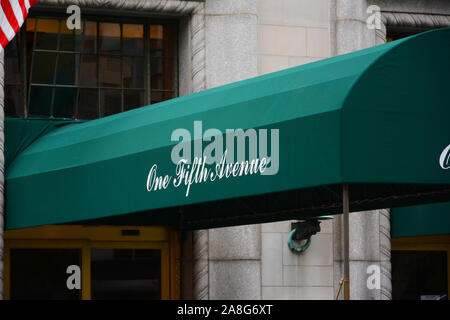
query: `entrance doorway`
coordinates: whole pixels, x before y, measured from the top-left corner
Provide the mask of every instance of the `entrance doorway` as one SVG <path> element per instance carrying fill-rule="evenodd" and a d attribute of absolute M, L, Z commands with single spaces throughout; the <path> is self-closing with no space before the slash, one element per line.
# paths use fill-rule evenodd
<path fill-rule="evenodd" d="M 159 227 L 95 227 L 73 226 L 47 226 L 20 230 L 7 231 L 5 235 L 5 299 L 49 300 L 106 299 L 120 300 L 175 299 L 179 298 L 179 249 L 177 233 L 167 228 Z"/>
<path fill-rule="evenodd" d="M 450 278 L 450 235 L 443 235 L 441 236 L 413 237 L 397 238 L 392 238 L 392 253 L 391 257 L 392 271 L 392 299 L 397 300 L 445 300 L 449 299 Z"/>

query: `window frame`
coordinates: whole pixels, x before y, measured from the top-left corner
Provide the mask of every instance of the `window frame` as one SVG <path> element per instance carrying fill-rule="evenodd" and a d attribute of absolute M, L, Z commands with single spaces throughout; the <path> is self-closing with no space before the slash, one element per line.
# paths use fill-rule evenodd
<path fill-rule="evenodd" d="M 121 92 L 121 102 L 120 113 L 127 110 L 124 102 L 126 90 L 135 91 L 144 91 L 144 102 L 143 106 L 147 106 L 151 104 L 153 93 L 162 92 L 170 92 L 173 98 L 179 97 L 179 52 L 178 48 L 179 36 L 179 21 L 173 18 L 147 17 L 138 16 L 134 17 L 127 15 L 119 16 L 111 16 L 106 13 L 98 13 L 90 12 L 82 15 L 83 33 L 80 37 L 84 41 L 84 25 L 86 21 L 93 21 L 97 22 L 97 46 L 100 37 L 99 30 L 100 23 L 119 23 L 121 32 L 120 42 L 122 51 L 118 54 L 101 53 L 98 49 L 94 54 L 97 60 L 97 86 L 91 89 L 97 90 L 97 111 L 98 117 L 92 119 L 101 118 L 105 116 L 105 109 L 101 102 L 101 90 L 117 90 Z M 56 50 L 48 50 L 36 49 L 36 39 L 37 33 L 34 31 L 34 37 L 33 46 L 30 50 L 32 56 L 31 60 L 31 64 L 28 69 L 27 56 L 26 27 L 21 28 L 17 36 L 20 37 L 20 62 L 22 66 L 20 75 L 22 82 L 23 105 L 21 112 L 17 112 L 19 117 L 22 113 L 24 118 L 31 117 L 42 117 L 38 115 L 30 115 L 31 89 L 32 86 L 47 86 L 52 88 L 52 94 L 49 118 L 55 118 L 54 113 L 54 106 L 55 88 L 75 88 L 77 91 L 74 109 L 74 113 L 71 119 L 90 120 L 79 117 L 79 107 L 78 105 L 80 89 L 86 89 L 86 86 L 80 86 L 78 79 L 74 85 L 56 84 L 54 75 L 52 84 L 33 84 L 32 75 L 36 52 L 53 52 L 58 55 L 66 53 L 73 54 L 77 56 L 78 65 L 75 69 L 75 77 L 79 79 L 81 67 L 81 59 L 83 55 L 87 55 L 82 50 L 76 51 L 72 51 L 60 50 L 59 45 L 61 34 L 61 24 L 60 22 L 57 37 L 57 46 Z M 172 59 L 172 89 L 152 89 L 151 83 L 152 71 L 152 61 L 155 57 L 151 55 L 150 42 L 150 25 L 166 25 L 171 27 L 173 34 L 172 53 L 172 57 L 162 56 L 156 56 L 160 59 Z M 122 53 L 123 43 L 123 24 L 138 24 L 143 26 L 143 32 L 144 54 L 143 56 L 145 69 L 144 74 L 144 88 L 125 88 L 123 80 L 123 57 L 136 57 Z M 114 88 L 105 87 L 101 86 L 100 61 L 100 56 L 115 56 L 120 57 L 121 67 L 121 83 L 120 87 Z M 31 11 L 27 18 L 36 19 L 56 19 L 59 21 L 64 21 L 68 14 L 57 12 L 44 11 L 39 8 Z M 56 61 L 55 66 L 55 75 L 58 68 Z M 27 82 L 28 73 L 29 71 L 29 78 Z"/>

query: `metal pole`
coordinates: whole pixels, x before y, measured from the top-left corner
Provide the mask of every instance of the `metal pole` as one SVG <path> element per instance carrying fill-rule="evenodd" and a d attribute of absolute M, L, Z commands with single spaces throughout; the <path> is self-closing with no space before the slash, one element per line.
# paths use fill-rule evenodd
<path fill-rule="evenodd" d="M 350 300 L 350 286 L 349 263 L 349 197 L 348 184 L 343 184 L 343 229 L 344 237 L 343 235 L 344 243 L 344 263 L 343 267 L 344 271 L 343 277 L 344 287 L 344 300 Z"/>

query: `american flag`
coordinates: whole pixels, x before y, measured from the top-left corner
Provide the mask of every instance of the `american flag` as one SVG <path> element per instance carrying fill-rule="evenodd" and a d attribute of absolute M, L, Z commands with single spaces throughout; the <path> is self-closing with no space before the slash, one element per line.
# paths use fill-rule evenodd
<path fill-rule="evenodd" d="M 34 5 L 38 0 L 0 0 L 1 4 L 0 13 L 0 53 L 4 49 L 9 42 L 16 34 L 19 30 L 26 18 L 30 7 Z"/>

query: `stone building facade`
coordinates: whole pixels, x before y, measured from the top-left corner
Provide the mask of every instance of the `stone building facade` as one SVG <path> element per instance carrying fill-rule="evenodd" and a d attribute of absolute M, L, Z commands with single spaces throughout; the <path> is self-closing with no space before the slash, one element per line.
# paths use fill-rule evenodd
<path fill-rule="evenodd" d="M 191 293 L 188 285 L 184 296 L 194 298 L 227 299 L 334 299 L 342 273 L 342 218 L 337 216 L 331 221 L 324 221 L 321 225 L 321 232 L 313 236 L 311 247 L 305 252 L 300 254 L 291 252 L 287 245 L 287 238 L 291 228 L 291 221 L 202 231 L 201 241 L 194 235 L 194 249 L 199 246 L 206 248 L 200 258 L 205 260 L 202 268 L 195 268 L 195 258 L 192 280 L 204 279 L 202 289 Z M 264 74 L 384 43 L 389 32 L 404 30 L 411 34 L 431 29 L 450 26 L 450 4 L 445 1 L 420 1 L 412 0 L 396 1 L 300 0 L 262 0 L 252 1 L 256 14 L 258 75 Z M 391 299 L 390 228 L 389 209 L 366 212 L 356 212 L 350 214 L 350 253 L 351 299 Z M 366 283 L 368 277 L 367 268 L 373 264 L 380 268 L 381 289 L 368 289 Z M 371 29 L 367 27 L 367 18 L 377 10 L 373 5 L 380 9 L 380 28 Z M 222 1 L 222 9 L 227 7 L 235 13 L 238 7 L 234 1 Z M 185 270 L 190 273 L 192 268 L 190 264 Z M 252 24 L 254 20 L 248 18 L 247 23 Z M 247 12 L 242 10 L 242 16 Z"/>
<path fill-rule="evenodd" d="M 74 3 L 88 10 L 108 10 L 114 15 L 120 16 L 122 12 L 164 16 L 179 19 L 178 45 L 179 63 L 179 94 L 183 95 L 357 50 L 384 43 L 391 30 L 407 30 L 412 33 L 434 28 L 450 26 L 450 2 L 443 0 L 243 0 L 41 0 L 39 6 L 64 7 Z M 342 273 L 341 218 L 337 215 L 333 220 L 322 222 L 322 231 L 313 237 L 311 245 L 305 253 L 292 253 L 287 246 L 287 237 L 290 231 L 290 221 L 197 231 L 184 234 L 182 248 L 182 297 L 186 299 L 333 299 Z M 391 299 L 390 236 L 389 209 L 370 212 L 352 213 L 350 219 L 351 299 Z M 381 289 L 369 290 L 366 285 L 367 267 L 374 264 L 381 267 Z M 368 9 L 373 4 L 380 8 L 381 29 L 367 28 Z M 3 56 L 0 60 L 0 148 L 3 148 Z M 2 246 L 3 217 L 0 213 L 0 250 Z M 3 192 L 0 192 L 0 207 L 3 207 Z M 3 270 L 0 251 L 0 278 Z M 1 172 L 0 187 L 3 191 L 3 176 Z M 0 164 L 3 169 L 3 157 Z"/>

